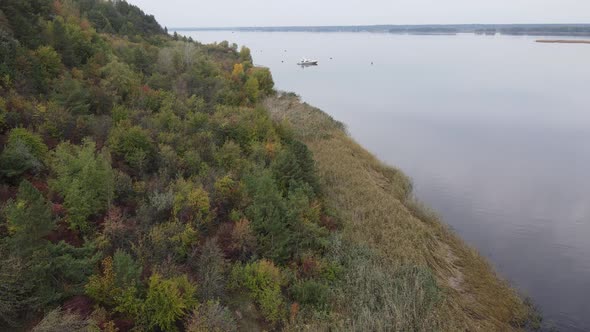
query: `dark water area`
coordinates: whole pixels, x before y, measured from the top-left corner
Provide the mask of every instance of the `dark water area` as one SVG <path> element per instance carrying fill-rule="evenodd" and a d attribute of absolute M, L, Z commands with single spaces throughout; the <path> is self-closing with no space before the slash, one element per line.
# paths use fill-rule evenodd
<path fill-rule="evenodd" d="M 535 44 L 538 37 L 478 36 L 472 35 L 428 36 L 357 33 L 182 32 L 204 43 L 225 40 L 250 47 L 255 63 L 271 68 L 278 89 L 297 93 L 307 102 L 318 107 L 346 124 L 351 134 L 358 142 L 387 163 L 399 167 L 413 179 L 418 198 L 435 209 L 458 234 L 490 260 L 501 276 L 540 307 L 547 327 L 554 327 L 561 331 L 590 331 L 590 160 L 590 44 Z M 319 60 L 319 66 L 302 68 L 296 65 L 301 56 Z"/>

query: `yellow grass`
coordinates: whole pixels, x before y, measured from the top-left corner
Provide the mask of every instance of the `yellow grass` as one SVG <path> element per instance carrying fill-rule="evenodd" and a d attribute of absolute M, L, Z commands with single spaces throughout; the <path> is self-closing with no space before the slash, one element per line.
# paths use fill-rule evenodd
<path fill-rule="evenodd" d="M 343 231 L 345 239 L 368 246 L 381 254 L 384 263 L 394 267 L 406 265 L 426 267 L 434 272 L 439 287 L 443 290 L 444 298 L 431 315 L 435 321 L 432 325 L 441 330 L 490 331 L 502 331 L 519 330 L 528 320 L 530 311 L 521 298 L 503 281 L 496 275 L 488 263 L 475 251 L 469 247 L 454 234 L 432 213 L 415 201 L 411 192 L 411 182 L 402 172 L 383 164 L 349 137 L 342 126 L 320 110 L 299 102 L 297 97 L 283 94 L 267 99 L 264 104 L 275 121 L 286 123 L 300 140 L 306 143 L 313 153 L 321 180 L 326 202 L 329 208 L 339 212 L 344 224 Z"/>

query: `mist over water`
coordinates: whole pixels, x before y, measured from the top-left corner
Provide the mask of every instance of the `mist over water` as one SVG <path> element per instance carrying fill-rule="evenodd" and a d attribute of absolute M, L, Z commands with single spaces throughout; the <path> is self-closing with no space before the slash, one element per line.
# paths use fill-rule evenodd
<path fill-rule="evenodd" d="M 521 292 L 531 297 L 541 309 L 547 324 L 563 331 L 590 331 L 590 128 L 590 44 L 540 44 L 534 42 L 537 37 L 485 36 L 464 35 L 450 36 L 431 36 L 352 33 L 315 33 L 209 32 L 182 32 L 201 42 L 227 41 L 250 46 L 255 63 L 271 68 L 277 89 L 296 92 L 307 102 L 318 107 L 346 124 L 353 137 L 382 160 L 401 169 L 413 178 L 417 196 L 437 211 L 460 236 L 491 260 L 498 272 Z M 295 65 L 302 56 L 319 60 L 319 66 L 303 68 Z"/>

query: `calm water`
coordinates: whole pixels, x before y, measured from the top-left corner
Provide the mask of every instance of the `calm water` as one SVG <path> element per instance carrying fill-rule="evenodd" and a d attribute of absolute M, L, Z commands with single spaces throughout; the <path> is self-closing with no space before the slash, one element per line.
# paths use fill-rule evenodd
<path fill-rule="evenodd" d="M 296 92 L 306 101 L 322 109 L 347 125 L 352 136 L 381 159 L 402 169 L 413 178 L 418 197 L 437 210 L 463 238 L 491 260 L 499 272 L 524 294 L 528 294 L 541 309 L 548 324 L 562 331 L 590 331 L 590 160 L 590 45 L 538 44 L 533 37 L 479 36 L 423 36 L 335 33 L 190 32 L 185 34 L 203 42 L 226 40 L 251 47 L 255 63 L 270 67 L 278 89 Z M 319 59 L 318 67 L 300 68 L 295 63 L 303 56 Z"/>

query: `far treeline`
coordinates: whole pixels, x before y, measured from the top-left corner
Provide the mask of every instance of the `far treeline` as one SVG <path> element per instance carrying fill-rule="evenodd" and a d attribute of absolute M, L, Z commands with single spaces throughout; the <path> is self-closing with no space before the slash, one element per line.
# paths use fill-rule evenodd
<path fill-rule="evenodd" d="M 386 33 L 417 34 L 453 34 L 464 33 L 487 34 L 522 35 L 545 36 L 590 36 L 590 24 L 479 24 L 468 24 L 464 25 L 377 25 L 355 26 L 296 26 L 274 27 L 256 27 L 200 28 L 174 28 L 178 31 L 201 30 L 223 30 L 246 31 L 281 32 L 363 32 Z"/>

